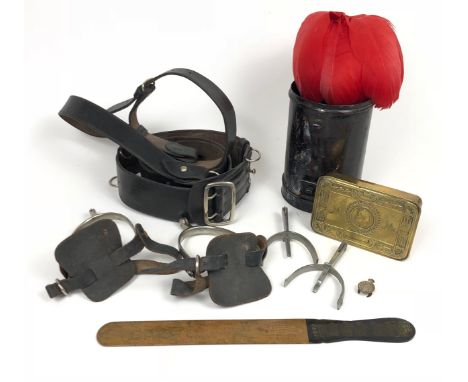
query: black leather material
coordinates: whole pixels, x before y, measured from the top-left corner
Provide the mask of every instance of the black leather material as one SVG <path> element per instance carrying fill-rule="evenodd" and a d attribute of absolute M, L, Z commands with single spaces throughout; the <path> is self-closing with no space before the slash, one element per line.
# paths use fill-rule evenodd
<path fill-rule="evenodd" d="M 250 145 L 245 139 L 236 138 L 232 155 L 230 156 L 233 166 L 219 175 L 213 175 L 205 179 L 187 184 L 181 184 L 170 179 L 158 176 L 142 166 L 141 162 L 134 156 L 122 149 L 118 151 L 116 159 L 118 184 L 120 197 L 123 202 L 134 209 L 150 215 L 173 221 L 179 221 L 182 217 L 195 224 L 204 225 L 203 195 L 206 185 L 213 182 L 229 181 L 234 183 L 236 190 L 236 202 L 237 204 L 250 189 L 250 164 L 243 159 L 250 153 Z M 222 187 L 213 187 L 209 195 L 217 193 L 217 197 L 209 202 L 208 216 L 216 215 L 212 221 L 219 222 L 230 211 L 232 204 L 230 188 Z M 222 133 L 212 132 L 212 135 L 221 135 Z M 196 133 L 197 129 L 189 132 Z"/>
<path fill-rule="evenodd" d="M 398 318 L 380 318 L 375 319 L 348 321 L 326 320 L 306 319 L 306 321 L 309 343 L 327 343 L 352 340 L 401 343 L 409 341 L 413 338 L 416 332 L 414 326 L 408 321 Z"/>
<path fill-rule="evenodd" d="M 135 265 L 128 259 L 142 250 L 143 244 L 137 240 L 133 240 L 123 247 L 117 225 L 112 220 L 102 220 L 80 230 L 64 240 L 56 247 L 55 257 L 66 277 L 65 280 L 60 281 L 60 285 L 67 293 L 80 288 L 89 299 L 96 302 L 104 300 L 129 281 L 136 273 Z M 46 287 L 50 297 L 55 297 L 63 294 L 57 283 Z"/>
<path fill-rule="evenodd" d="M 129 243 L 122 245 L 120 234 L 116 225 L 112 220 L 104 219 L 95 222 L 76 231 L 57 246 L 55 254 L 56 259 L 65 278 L 45 287 L 50 298 L 54 298 L 81 289 L 89 299 L 96 302 L 104 300 L 125 284 L 136 274 L 144 274 L 167 275 L 183 271 L 196 272 L 204 272 L 225 268 L 227 260 L 226 255 L 222 254 L 208 258 L 204 257 L 197 262 L 197 258 L 184 258 L 177 249 L 154 241 L 149 237 L 140 224 L 135 224 L 135 236 Z M 141 252 L 144 247 L 150 251 L 171 256 L 175 260 L 168 263 L 151 260 L 131 260 L 132 257 Z M 179 287 L 184 289 L 184 293 L 192 287 L 192 282 L 186 282 L 175 280 Z M 198 284 L 191 294 L 196 293 L 202 290 Z"/>
<path fill-rule="evenodd" d="M 240 201 L 249 190 L 250 182 L 250 163 L 244 159 L 250 156 L 251 149 L 248 141 L 236 136 L 236 118 L 231 102 L 217 86 L 205 77 L 191 70 L 178 68 L 168 71 L 148 80 L 136 90 L 133 98 L 122 102 L 106 110 L 87 100 L 76 96 L 71 96 L 59 113 L 62 118 L 75 127 L 90 135 L 109 138 L 120 146 L 117 155 L 117 172 L 120 198 L 131 207 L 154 216 L 176 221 L 186 217 L 190 223 L 205 224 L 203 205 L 203 195 L 205 187 L 209 182 L 226 181 L 233 182 L 236 187 L 236 202 Z M 136 114 L 138 107 L 154 90 L 156 80 L 168 75 L 177 75 L 188 79 L 197 85 L 210 97 L 220 110 L 225 124 L 225 132 L 219 132 L 208 130 L 187 130 L 150 134 L 139 122 Z M 231 209 L 231 191 L 225 187 L 217 187 L 210 192 L 219 194 L 209 204 L 208 216 L 213 216 L 213 223 L 221 222 L 223 218 Z M 128 124 L 112 114 L 132 105 Z"/>
<path fill-rule="evenodd" d="M 267 297 L 271 292 L 271 283 L 261 267 L 262 260 L 266 250 L 266 246 L 259 244 L 264 242 L 263 238 L 258 237 L 251 233 L 240 233 L 238 234 L 231 234 L 221 235 L 211 240 L 207 248 L 206 257 L 217 256 L 223 254 L 227 255 L 227 266 L 221 270 L 208 271 L 209 286 L 209 290 L 211 298 L 216 304 L 223 306 L 234 306 L 251 302 Z"/>
<path fill-rule="evenodd" d="M 211 299 L 221 306 L 233 306 L 250 302 L 266 297 L 271 292 L 271 285 L 261 267 L 267 246 L 265 238 L 249 233 L 223 235 L 211 240 L 205 257 L 184 257 L 176 248 L 153 241 L 139 224 L 135 224 L 135 237 L 123 246 L 117 225 L 111 219 L 101 219 L 80 228 L 58 245 L 55 252 L 56 259 L 65 278 L 45 287 L 50 298 L 64 295 L 79 289 L 91 300 L 96 302 L 104 300 L 128 282 L 136 274 L 167 275 L 186 270 L 195 280 L 185 281 L 174 279 L 171 294 L 178 296 L 189 296 L 200 292 L 209 287 Z M 132 258 L 144 249 L 171 256 L 174 260 L 167 263 L 154 260 L 132 260 Z M 207 272 L 209 276 L 201 276 Z"/>

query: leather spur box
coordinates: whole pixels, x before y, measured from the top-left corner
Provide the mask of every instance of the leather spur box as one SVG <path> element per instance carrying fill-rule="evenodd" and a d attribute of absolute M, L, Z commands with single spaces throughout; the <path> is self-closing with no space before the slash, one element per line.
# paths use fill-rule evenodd
<path fill-rule="evenodd" d="M 332 174 L 319 178 L 313 208 L 311 224 L 313 231 L 329 237 L 393 259 L 402 260 L 408 258 L 421 212 L 422 199 L 415 195 L 365 181 L 338 174 Z"/>

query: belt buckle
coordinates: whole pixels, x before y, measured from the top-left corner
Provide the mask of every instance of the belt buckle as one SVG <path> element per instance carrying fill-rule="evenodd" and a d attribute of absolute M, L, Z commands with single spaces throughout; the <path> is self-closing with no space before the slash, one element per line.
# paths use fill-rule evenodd
<path fill-rule="evenodd" d="M 225 181 L 220 181 L 216 182 L 212 182 L 207 184 L 204 189 L 203 201 L 203 205 L 204 221 L 206 225 L 211 226 L 220 226 L 229 224 L 233 221 L 236 207 L 236 188 L 233 182 Z M 213 222 L 212 219 L 219 213 L 215 213 L 209 217 L 209 202 L 218 196 L 218 193 L 215 192 L 213 195 L 209 195 L 210 190 L 215 187 L 223 187 L 231 189 L 231 207 L 229 212 L 229 216 L 226 220 L 223 215 L 223 220 L 219 222 Z"/>

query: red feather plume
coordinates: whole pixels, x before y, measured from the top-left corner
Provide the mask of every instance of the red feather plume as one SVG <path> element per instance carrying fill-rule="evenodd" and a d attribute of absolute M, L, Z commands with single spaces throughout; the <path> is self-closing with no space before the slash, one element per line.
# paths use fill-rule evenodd
<path fill-rule="evenodd" d="M 388 108 L 398 99 L 404 73 L 401 49 L 393 28 L 389 21 L 379 16 L 360 15 L 351 17 L 339 12 L 317 12 L 308 16 L 302 24 L 297 36 L 293 54 L 293 71 L 296 84 L 301 95 L 305 98 L 315 102 L 323 102 L 334 105 L 354 104 L 370 99 L 377 107 Z"/>

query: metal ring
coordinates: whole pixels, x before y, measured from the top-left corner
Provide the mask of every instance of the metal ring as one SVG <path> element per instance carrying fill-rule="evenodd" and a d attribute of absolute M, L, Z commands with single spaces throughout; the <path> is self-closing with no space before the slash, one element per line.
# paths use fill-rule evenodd
<path fill-rule="evenodd" d="M 111 187 L 119 188 L 118 187 L 118 183 L 117 178 L 119 177 L 115 176 L 111 178 L 110 178 L 108 182 Z"/>
<path fill-rule="evenodd" d="M 58 287 L 62 294 L 66 296 L 67 294 L 68 296 L 68 292 L 65 289 L 61 284 L 61 283 L 59 279 L 55 279 L 55 281 Z"/>
<path fill-rule="evenodd" d="M 220 173 L 213 170 L 208 171 L 209 174 L 214 174 L 212 175 L 219 176 L 220 174 Z"/>
<path fill-rule="evenodd" d="M 234 233 L 234 232 L 224 228 L 213 226 L 192 226 L 182 231 L 178 239 L 178 245 L 179 251 L 182 257 L 187 259 L 188 258 L 193 258 L 185 250 L 182 245 L 182 243 L 185 239 L 196 236 L 205 235 L 218 236 L 220 235 Z M 196 264 L 196 268 L 195 272 L 187 271 L 187 274 L 192 277 L 196 277 L 197 263 Z M 200 256 L 196 255 L 195 258 Z"/>
<path fill-rule="evenodd" d="M 257 158 L 254 159 L 250 158 L 245 158 L 246 161 L 251 163 L 259 161 L 261 158 L 261 154 L 259 150 L 252 148 L 251 147 L 250 156 L 251 156 L 253 151 L 254 152 L 257 153 Z"/>
<path fill-rule="evenodd" d="M 195 270 L 194 275 L 195 273 L 195 277 L 199 277 L 200 275 L 200 256 L 198 255 L 196 255 L 195 260 Z"/>
<path fill-rule="evenodd" d="M 187 229 L 192 227 L 192 226 L 186 217 L 181 217 L 179 220 L 179 224 L 183 230 Z"/>

